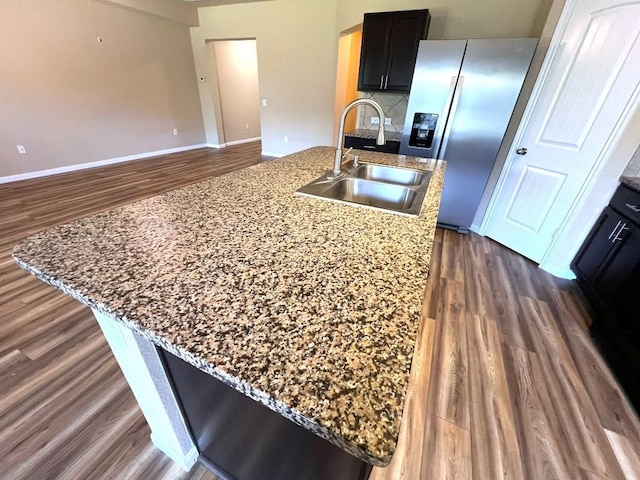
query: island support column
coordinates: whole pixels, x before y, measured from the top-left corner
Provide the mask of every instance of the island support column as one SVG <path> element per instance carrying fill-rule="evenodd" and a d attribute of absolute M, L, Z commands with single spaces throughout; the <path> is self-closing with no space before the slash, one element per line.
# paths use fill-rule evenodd
<path fill-rule="evenodd" d="M 176 400 L 156 348 L 152 343 L 103 313 L 92 310 L 120 367 L 151 429 L 151 441 L 163 452 L 188 472 L 197 461 L 199 453 L 192 439 L 184 418 Z"/>

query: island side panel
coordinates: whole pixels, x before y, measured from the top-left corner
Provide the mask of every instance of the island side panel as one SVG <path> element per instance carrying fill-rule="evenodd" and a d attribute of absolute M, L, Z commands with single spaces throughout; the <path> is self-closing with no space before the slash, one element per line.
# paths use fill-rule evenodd
<path fill-rule="evenodd" d="M 174 395 L 156 347 L 149 341 L 102 313 L 92 310 L 112 351 L 134 395 L 151 430 L 151 441 L 176 463 L 188 472 L 197 461 L 198 452 Z"/>
<path fill-rule="evenodd" d="M 303 479 L 326 480 L 367 480 L 372 469 L 371 465 L 285 418 L 163 349 L 157 347 L 164 361 L 173 387 L 200 453 L 199 461 L 221 478 L 239 480 L 267 479 L 274 480 Z"/>

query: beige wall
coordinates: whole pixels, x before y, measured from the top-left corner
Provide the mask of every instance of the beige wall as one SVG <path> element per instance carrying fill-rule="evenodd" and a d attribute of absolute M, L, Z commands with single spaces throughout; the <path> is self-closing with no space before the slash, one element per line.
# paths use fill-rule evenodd
<path fill-rule="evenodd" d="M 112 4 L 87 0 L 60 0 L 53 2 L 22 0 L 3 3 L 0 20 L 0 177 L 203 143 L 204 134 L 192 53 L 187 25 Z M 27 155 L 18 155 L 15 144 L 24 144 Z M 173 136 L 173 128 L 178 128 L 179 136 Z"/>
<path fill-rule="evenodd" d="M 125 7 L 142 12 L 147 13 L 163 18 L 184 23 L 190 26 L 196 26 L 198 21 L 197 16 L 197 7 L 192 3 L 179 0 L 93 0 L 106 4 Z"/>
<path fill-rule="evenodd" d="M 258 55 L 260 95 L 268 101 L 267 107 L 262 107 L 261 124 L 264 152 L 281 154 L 289 153 L 314 145 L 332 143 L 333 115 L 334 106 L 338 36 L 335 28 L 336 0 L 274 0 L 276 1 L 203 8 L 199 9 L 200 27 L 192 28 L 192 39 L 198 74 L 207 74 L 210 70 L 205 47 L 206 40 L 225 39 L 256 38 Z M 220 120 L 216 102 L 208 85 L 199 84 L 208 143 L 220 144 Z M 289 142 L 284 143 L 284 136 L 288 136 Z"/>
<path fill-rule="evenodd" d="M 423 0 L 276 0 L 268 2 L 199 8 L 200 27 L 192 28 L 192 39 L 198 74 L 207 74 L 210 70 L 205 45 L 206 39 L 257 38 L 260 87 L 261 97 L 268 100 L 268 106 L 262 109 L 262 128 L 263 150 L 268 153 L 285 154 L 314 145 L 330 145 L 334 143 L 333 134 L 336 100 L 336 73 L 339 33 L 349 30 L 362 23 L 364 12 L 426 8 Z M 552 0 L 491 0 L 483 2 L 468 0 L 436 0 L 427 3 L 433 15 L 428 38 L 506 37 L 539 36 Z M 208 143 L 219 144 L 221 130 L 218 100 L 211 94 L 209 86 L 199 85 Z M 282 140 L 286 134 L 289 138 L 288 145 Z"/>
<path fill-rule="evenodd" d="M 218 81 L 224 138 L 225 143 L 260 137 L 260 103 L 258 85 L 258 73 L 256 40 L 233 40 L 231 41 L 217 41 L 211 42 L 213 47 L 208 49 L 213 56 L 210 60 L 211 64 L 215 66 Z"/>

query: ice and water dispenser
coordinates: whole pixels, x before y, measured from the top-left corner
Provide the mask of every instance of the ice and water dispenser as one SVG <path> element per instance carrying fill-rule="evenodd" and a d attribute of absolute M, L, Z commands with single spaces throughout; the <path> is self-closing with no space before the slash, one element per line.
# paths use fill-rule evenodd
<path fill-rule="evenodd" d="M 431 113 L 415 113 L 413 119 L 412 128 L 409 141 L 409 146 L 420 148 L 431 149 L 433 145 L 435 131 L 439 115 Z"/>

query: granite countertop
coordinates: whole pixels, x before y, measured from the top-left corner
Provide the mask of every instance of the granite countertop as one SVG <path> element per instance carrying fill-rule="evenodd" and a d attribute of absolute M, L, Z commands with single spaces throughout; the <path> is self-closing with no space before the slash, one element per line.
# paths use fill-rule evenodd
<path fill-rule="evenodd" d="M 346 132 L 344 136 L 348 136 L 362 138 L 376 139 L 378 134 L 378 129 L 357 129 L 350 132 Z M 402 138 L 402 132 L 397 132 L 385 131 L 385 137 L 387 141 L 401 142 Z"/>
<path fill-rule="evenodd" d="M 619 180 L 622 184 L 626 185 L 634 190 L 638 192 L 640 192 L 640 177 L 621 176 Z"/>
<path fill-rule="evenodd" d="M 371 464 L 384 466 L 390 461 L 396 446 L 420 314 L 424 286 L 427 277 L 444 174 L 444 162 L 363 151 L 361 162 L 405 165 L 434 171 L 420 217 L 411 218 L 292 194 L 333 165 L 333 147 L 316 147 L 276 160 L 260 164 L 31 235 L 14 248 L 13 257 L 21 267 L 92 308 L 108 315 L 179 357 Z"/>

